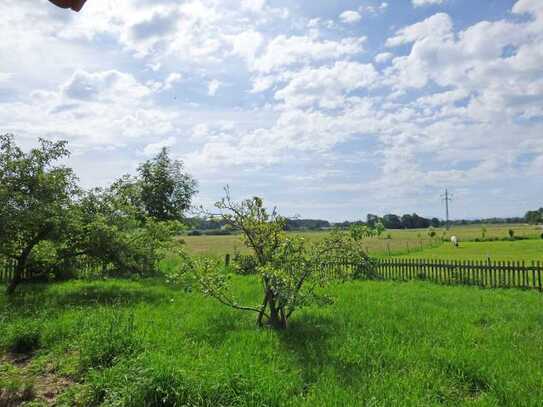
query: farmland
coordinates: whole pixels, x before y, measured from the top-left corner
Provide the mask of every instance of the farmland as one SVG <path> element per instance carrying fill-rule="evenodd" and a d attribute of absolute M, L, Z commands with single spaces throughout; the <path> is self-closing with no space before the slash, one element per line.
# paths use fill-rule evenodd
<path fill-rule="evenodd" d="M 422 283 L 353 282 L 329 288 L 338 301 L 328 307 L 311 306 L 296 315 L 287 331 L 255 330 L 253 316 L 225 308 L 213 300 L 152 280 L 138 282 L 122 281 L 70 282 L 47 285 L 25 285 L 17 298 L 10 302 L 0 295 L 0 346 L 6 353 L 0 364 L 0 386 L 5 401 L 8 396 L 52 402 L 67 406 L 121 405 L 125 406 L 162 405 L 347 405 L 541 405 L 543 401 L 543 356 L 541 352 L 543 329 L 541 317 L 543 298 L 539 293 L 514 290 L 484 290 L 462 287 L 445 287 Z M 234 284 L 238 293 L 248 301 L 259 301 L 254 277 L 237 277 Z M 47 394 L 43 391 L 44 383 L 52 390 Z"/>
<path fill-rule="evenodd" d="M 419 252 L 425 248 L 430 248 L 440 245 L 439 238 L 447 238 L 453 235 L 459 237 L 461 241 L 471 241 L 482 238 L 482 225 L 468 226 L 453 227 L 448 232 L 444 229 L 435 229 L 436 238 L 432 239 L 428 237 L 428 229 L 400 230 L 394 230 L 386 231 L 381 238 L 365 239 L 364 246 L 371 255 L 388 255 L 389 251 L 394 255 L 407 254 L 414 251 Z M 242 253 L 249 253 L 248 249 L 243 246 L 240 235 L 229 235 L 225 236 L 183 236 L 182 239 L 186 244 L 187 251 L 192 254 L 202 254 L 223 256 L 228 253 L 232 253 L 236 250 Z M 485 225 L 486 231 L 486 239 L 500 239 L 507 238 L 509 229 L 513 229 L 516 237 L 528 237 L 537 239 L 543 231 L 540 227 L 527 225 Z M 330 233 L 326 231 L 317 232 L 289 232 L 288 236 L 299 236 L 310 241 L 318 241 Z M 386 238 L 390 234 L 390 239 Z"/>

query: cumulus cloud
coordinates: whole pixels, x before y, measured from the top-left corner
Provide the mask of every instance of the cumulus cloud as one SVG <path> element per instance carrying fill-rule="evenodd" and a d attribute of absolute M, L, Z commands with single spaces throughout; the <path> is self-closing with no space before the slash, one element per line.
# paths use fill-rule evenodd
<path fill-rule="evenodd" d="M 280 68 L 288 66 L 312 62 L 316 62 L 333 59 L 338 59 L 347 56 L 352 56 L 362 52 L 366 37 L 352 37 L 344 38 L 339 41 L 314 39 L 306 36 L 291 36 L 279 35 L 269 42 L 264 53 L 260 57 L 256 59 L 252 68 L 253 70 L 265 73 L 269 73 Z"/>
<path fill-rule="evenodd" d="M 322 108 L 336 108 L 343 105 L 346 96 L 350 92 L 365 87 L 371 86 L 376 80 L 378 75 L 372 64 L 362 64 L 355 62 L 350 62 L 340 61 L 329 67 L 313 68 L 305 69 L 295 74 L 286 86 L 280 90 L 275 94 L 275 98 L 284 102 L 290 107 L 307 107 L 316 104 Z"/>
<path fill-rule="evenodd" d="M 155 143 L 153 143 L 146 145 L 143 151 L 144 155 L 148 157 L 156 156 L 163 148 L 168 148 L 174 146 L 177 140 L 173 137 L 168 137 L 168 138 Z"/>
<path fill-rule="evenodd" d="M 211 96 L 215 96 L 218 90 L 222 84 L 221 82 L 215 79 L 213 80 L 211 80 L 208 84 L 208 95 Z"/>
<path fill-rule="evenodd" d="M 394 37 L 387 39 L 386 44 L 387 47 L 393 47 L 409 43 L 426 38 L 434 38 L 439 40 L 451 36 L 453 26 L 452 21 L 448 15 L 444 13 L 438 13 L 420 22 L 404 28 L 398 31 Z"/>
<path fill-rule="evenodd" d="M 376 63 L 381 64 L 385 63 L 392 59 L 394 56 L 392 53 L 388 52 L 383 52 L 385 53 L 380 53 L 375 56 L 375 58 L 374 58 Z"/>
<path fill-rule="evenodd" d="M 341 21 L 345 24 L 352 24 L 356 23 L 360 21 L 362 17 L 360 13 L 357 11 L 352 10 L 349 10 L 342 12 L 339 17 Z"/>
<path fill-rule="evenodd" d="M 413 6 L 418 7 L 422 6 L 438 4 L 442 4 L 446 2 L 446 0 L 412 0 L 412 2 Z"/>

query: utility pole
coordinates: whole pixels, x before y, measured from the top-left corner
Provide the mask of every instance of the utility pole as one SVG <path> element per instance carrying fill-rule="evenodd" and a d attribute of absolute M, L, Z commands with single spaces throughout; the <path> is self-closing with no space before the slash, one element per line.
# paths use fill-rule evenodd
<path fill-rule="evenodd" d="M 449 194 L 447 188 L 444 195 L 442 195 L 442 199 L 445 203 L 446 215 L 446 230 L 448 230 L 450 229 L 449 218 L 449 202 L 452 201 L 452 196 Z"/>

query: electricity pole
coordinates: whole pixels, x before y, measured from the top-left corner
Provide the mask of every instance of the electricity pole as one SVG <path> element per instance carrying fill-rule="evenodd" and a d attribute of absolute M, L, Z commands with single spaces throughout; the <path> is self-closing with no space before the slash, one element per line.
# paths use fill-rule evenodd
<path fill-rule="evenodd" d="M 442 196 L 442 200 L 445 202 L 446 216 L 446 230 L 448 230 L 450 229 L 449 218 L 449 202 L 452 201 L 452 198 L 447 189 L 446 188 L 444 196 L 443 194 Z"/>

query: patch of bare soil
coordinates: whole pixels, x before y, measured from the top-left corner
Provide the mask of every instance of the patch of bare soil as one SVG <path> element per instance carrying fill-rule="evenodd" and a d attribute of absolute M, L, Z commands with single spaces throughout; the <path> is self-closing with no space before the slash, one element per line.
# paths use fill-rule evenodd
<path fill-rule="evenodd" d="M 33 373 L 29 368 L 33 355 L 23 354 L 9 354 L 0 357 L 0 363 L 8 363 L 19 369 L 19 375 L 23 382 L 28 384 L 17 390 L 9 389 L 0 389 L 0 407 L 15 407 L 29 401 L 39 401 L 50 406 L 54 406 L 59 396 L 67 389 L 75 383 L 70 379 L 56 375 L 52 369 L 48 368 L 38 374 Z"/>

